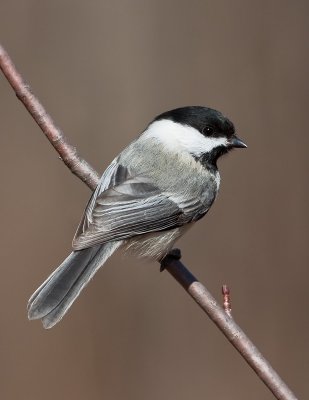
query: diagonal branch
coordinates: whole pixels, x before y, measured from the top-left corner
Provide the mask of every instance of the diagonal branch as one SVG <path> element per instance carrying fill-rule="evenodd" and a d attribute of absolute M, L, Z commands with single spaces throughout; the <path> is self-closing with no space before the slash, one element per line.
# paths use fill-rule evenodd
<path fill-rule="evenodd" d="M 164 265 L 165 269 L 180 283 L 187 292 L 217 326 L 257 374 L 278 400 L 297 400 L 296 396 L 292 392 L 281 378 L 237 324 L 232 317 L 225 312 L 208 291 L 191 273 L 180 261 L 170 258 Z M 33 94 L 30 88 L 24 81 L 21 76 L 17 71 L 11 59 L 2 46 L 0 44 L 0 67 L 16 94 L 40 127 L 43 132 L 59 154 L 61 158 L 70 170 L 93 190 L 94 190 L 99 180 L 99 175 L 89 164 L 78 155 L 76 149 L 68 143 L 62 132 L 55 125 L 51 118 L 37 98 Z"/>
<path fill-rule="evenodd" d="M 18 72 L 9 56 L 0 44 L 0 68 L 15 92 L 17 97 L 24 105 L 60 156 L 62 160 L 73 173 L 89 186 L 90 189 L 94 190 L 98 183 L 99 179 L 99 175 L 84 159 L 80 158 L 75 148 L 69 144 L 66 138 L 59 128 L 54 123 L 51 117 L 37 98 L 32 92 L 30 86 L 26 84 L 22 77 Z"/>

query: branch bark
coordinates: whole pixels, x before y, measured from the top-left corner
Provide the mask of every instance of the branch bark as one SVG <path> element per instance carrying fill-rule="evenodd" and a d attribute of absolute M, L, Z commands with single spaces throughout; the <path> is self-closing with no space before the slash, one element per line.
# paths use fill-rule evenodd
<path fill-rule="evenodd" d="M 227 314 L 210 293 L 191 273 L 180 261 L 170 258 L 168 262 L 164 264 L 165 268 L 180 284 L 216 325 L 247 362 L 278 400 L 298 400 L 293 393 L 238 325 L 232 317 Z M 0 44 L 0 68 L 20 100 L 40 127 L 47 138 L 57 151 L 63 161 L 72 172 L 93 190 L 94 190 L 99 180 L 99 174 L 83 159 L 78 154 L 75 148 L 69 144 L 67 140 L 59 128 L 57 128 L 53 121 L 40 102 L 34 95 L 29 87 L 18 72 L 9 56 Z"/>
<path fill-rule="evenodd" d="M 69 144 L 69 142 L 61 131 L 54 123 L 52 119 L 38 99 L 32 92 L 30 87 L 23 79 L 16 69 L 12 61 L 4 48 L 0 44 L 0 68 L 15 92 L 17 97 L 23 104 L 39 126 L 43 132 L 60 156 L 62 160 L 70 170 L 74 174 L 79 178 L 93 190 L 94 190 L 98 183 L 99 179 L 99 174 L 83 159 L 77 153 L 76 148 Z"/>

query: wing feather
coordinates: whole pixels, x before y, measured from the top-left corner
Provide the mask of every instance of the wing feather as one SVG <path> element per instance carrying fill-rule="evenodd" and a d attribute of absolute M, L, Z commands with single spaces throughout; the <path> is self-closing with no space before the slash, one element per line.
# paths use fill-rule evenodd
<path fill-rule="evenodd" d="M 193 216 L 192 210 L 196 210 L 198 205 L 196 199 L 189 204 L 188 211 L 178 206 L 168 193 L 163 193 L 144 176 L 133 176 L 128 169 L 118 164 L 116 159 L 102 176 L 101 181 L 88 204 L 81 222 L 73 240 L 73 248 L 77 250 L 113 240 L 122 240 L 134 236 L 156 231 L 164 230 L 179 226 L 192 220 Z"/>

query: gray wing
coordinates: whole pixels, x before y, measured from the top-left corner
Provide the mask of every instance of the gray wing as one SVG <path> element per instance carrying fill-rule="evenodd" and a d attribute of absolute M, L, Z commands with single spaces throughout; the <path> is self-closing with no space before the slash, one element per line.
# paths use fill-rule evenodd
<path fill-rule="evenodd" d="M 184 207 L 180 206 L 170 197 L 168 193 L 163 193 L 155 186 L 150 181 L 147 177 L 141 176 L 132 176 L 128 169 L 114 162 L 107 170 L 103 176 L 99 185 L 89 202 L 73 241 L 73 248 L 77 250 L 93 246 L 93 245 L 114 240 L 122 240 L 133 236 L 161 230 L 170 229 L 181 225 L 192 220 L 198 213 L 199 209 L 196 198 L 192 202 L 188 202 Z"/>

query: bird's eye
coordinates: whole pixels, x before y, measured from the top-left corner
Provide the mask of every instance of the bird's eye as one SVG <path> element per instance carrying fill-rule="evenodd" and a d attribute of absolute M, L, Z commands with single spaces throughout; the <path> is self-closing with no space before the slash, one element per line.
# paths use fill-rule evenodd
<path fill-rule="evenodd" d="M 214 128 L 211 126 L 207 125 L 203 130 L 203 132 L 205 135 L 209 135 L 208 136 L 213 134 L 214 132 Z"/>

